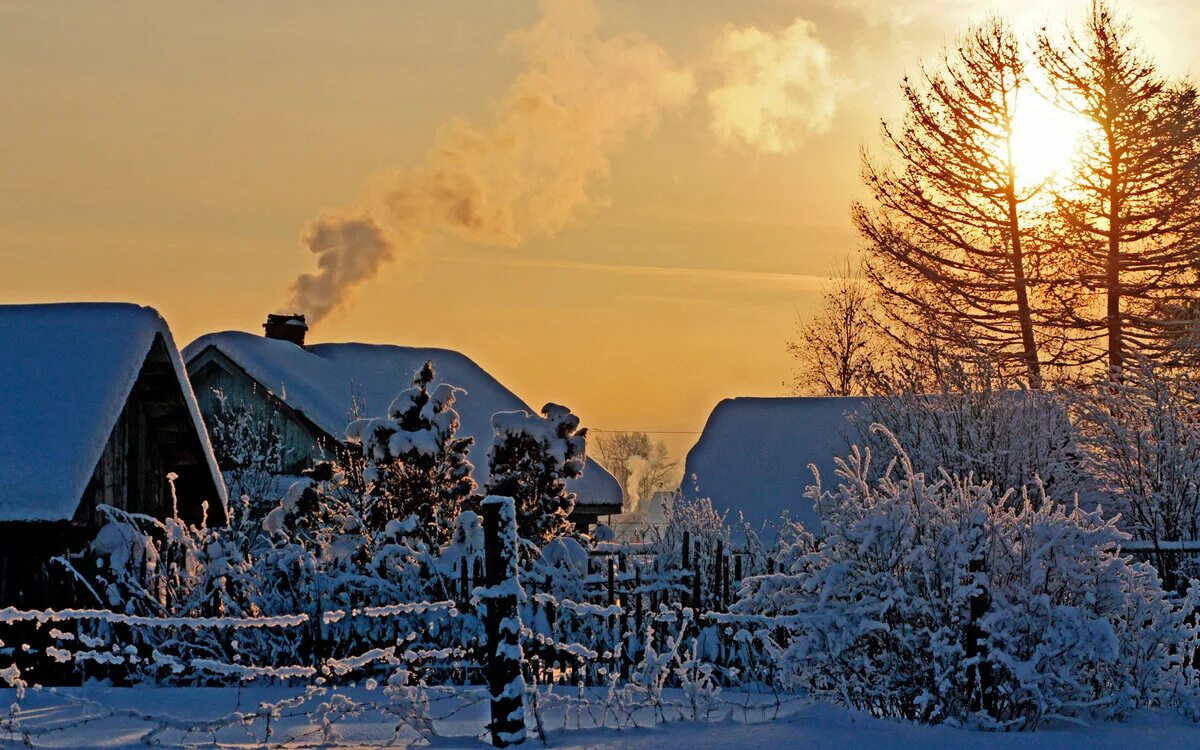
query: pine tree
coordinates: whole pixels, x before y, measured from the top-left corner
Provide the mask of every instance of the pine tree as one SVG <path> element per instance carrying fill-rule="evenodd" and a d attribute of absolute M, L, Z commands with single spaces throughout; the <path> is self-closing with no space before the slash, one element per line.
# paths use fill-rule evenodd
<path fill-rule="evenodd" d="M 444 383 L 432 386 L 435 376 L 434 365 L 430 360 L 414 376 L 413 386 L 399 394 L 390 405 L 387 418 L 366 419 L 353 422 L 348 431 L 349 439 L 360 441 L 366 465 L 363 472 L 369 500 L 365 521 L 374 529 L 381 529 L 391 520 L 415 516 L 429 542 L 437 547 L 451 539 L 455 519 L 475 489 L 468 452 L 473 443 L 471 437 L 458 437 L 459 417 L 453 407 L 458 388 Z"/>
<path fill-rule="evenodd" d="M 523 411 L 496 413 L 493 418 L 495 437 L 489 456 L 489 475 L 484 494 L 512 497 L 516 504 L 519 536 L 540 546 L 573 530 L 568 517 L 574 506 L 576 496 L 567 490 L 566 480 L 581 477 L 586 457 L 586 428 L 579 428 L 579 419 L 565 407 L 551 403 L 543 407 L 540 417 Z"/>
<path fill-rule="evenodd" d="M 936 340 L 940 347 L 985 354 L 1005 370 L 1022 372 L 1032 387 L 1042 386 L 1042 357 L 1035 329 L 1035 287 L 1041 255 L 1028 226 L 1027 205 L 1041 194 L 1042 185 L 1026 186 L 1019 179 L 1013 148 L 1014 124 L 1020 100 L 1032 94 L 1019 43 L 1005 22 L 994 20 L 970 31 L 938 71 L 926 70 L 920 83 L 905 78 L 902 88 L 908 111 L 899 131 L 883 124 L 884 144 L 898 163 L 896 167 L 864 161 L 862 177 L 873 198 L 872 205 L 855 204 L 851 210 L 855 225 L 868 244 L 867 276 L 880 293 L 880 302 L 901 339 Z"/>
<path fill-rule="evenodd" d="M 1043 33 L 1038 42 L 1038 58 L 1054 87 L 1059 105 L 1085 117 L 1094 125 L 1084 143 L 1075 177 L 1055 198 L 1074 264 L 1071 281 L 1084 305 L 1073 299 L 1061 306 L 1069 315 L 1064 323 L 1083 332 L 1092 341 L 1096 360 L 1106 357 L 1110 368 L 1120 369 L 1128 352 L 1163 353 L 1191 326 L 1190 316 L 1182 315 L 1198 288 L 1195 268 L 1200 258 L 1197 242 L 1200 225 L 1200 99 L 1193 82 L 1170 83 L 1138 47 L 1128 25 L 1116 19 L 1109 5 L 1096 1 L 1082 29 L 1060 43 Z"/>

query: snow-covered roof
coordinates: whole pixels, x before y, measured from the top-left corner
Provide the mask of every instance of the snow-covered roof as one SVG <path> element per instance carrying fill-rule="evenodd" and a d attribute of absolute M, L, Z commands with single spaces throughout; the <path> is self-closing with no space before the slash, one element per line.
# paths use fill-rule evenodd
<path fill-rule="evenodd" d="M 73 303 L 65 304 L 0 305 L 0 521 L 58 521 L 72 518 L 157 335 L 162 337 L 221 502 L 225 503 L 224 486 L 183 364 L 164 319 L 152 308 L 116 303 Z"/>
<path fill-rule="evenodd" d="M 184 356 L 188 363 L 213 346 L 247 372 L 258 383 L 336 439 L 344 439 L 351 416 L 352 400 L 357 399 L 367 416 L 381 416 L 398 393 L 411 385 L 413 374 L 428 360 L 434 361 L 436 380 L 465 389 L 453 404 L 461 419 L 460 433 L 476 439 L 470 454 L 476 482 L 482 487 L 487 477 L 487 452 L 493 442 L 492 414 L 499 412 L 522 410 L 534 412 L 527 404 L 469 358 L 454 350 L 354 343 L 331 343 L 302 346 L 235 330 L 204 335 L 184 348 Z M 582 477 L 567 483 L 582 505 L 621 505 L 621 489 L 614 477 L 589 458 Z"/>
<path fill-rule="evenodd" d="M 812 502 L 803 496 L 814 480 L 808 464 L 817 466 L 825 483 L 836 482 L 834 458 L 848 453 L 850 428 L 848 416 L 863 407 L 863 398 L 734 398 L 721 401 L 711 413 L 700 439 L 687 456 L 683 491 L 712 499 L 716 509 L 727 513 L 727 520 L 736 527 L 739 511 L 755 528 L 777 521 L 785 510 L 814 531 L 820 528 Z"/>

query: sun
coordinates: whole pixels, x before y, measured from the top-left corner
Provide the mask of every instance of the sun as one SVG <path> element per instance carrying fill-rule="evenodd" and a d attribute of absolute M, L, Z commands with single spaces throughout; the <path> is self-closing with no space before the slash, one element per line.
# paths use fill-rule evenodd
<path fill-rule="evenodd" d="M 1077 154 L 1087 130 L 1087 122 L 1082 116 L 1060 109 L 1032 90 L 1026 88 L 1018 95 L 1016 116 L 1013 121 L 1012 149 L 1018 184 L 1022 189 L 1031 189 L 1067 174 Z"/>

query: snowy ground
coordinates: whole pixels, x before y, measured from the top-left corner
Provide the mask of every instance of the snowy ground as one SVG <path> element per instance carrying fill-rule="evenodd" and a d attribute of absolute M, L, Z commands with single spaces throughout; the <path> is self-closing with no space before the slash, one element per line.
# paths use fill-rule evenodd
<path fill-rule="evenodd" d="M 726 693 L 719 719 L 705 723 L 680 721 L 644 728 L 598 728 L 596 709 L 573 710 L 565 716 L 561 705 L 543 711 L 551 747 L 582 750 L 645 750 L 729 748 L 800 748 L 823 749 L 952 748 L 1065 750 L 1084 746 L 1096 750 L 1165 750 L 1200 747 L 1200 727 L 1172 714 L 1146 712 L 1125 723 L 1050 726 L 1035 733 L 993 734 L 939 727 L 923 727 L 873 719 L 827 705 L 793 701 L 776 709 L 771 698 Z M 385 745 L 392 739 L 396 720 L 374 709 L 333 721 L 337 739 L 324 735 L 311 713 L 314 706 L 331 701 L 328 695 L 308 701 L 305 705 L 282 709 L 265 744 L 265 722 L 259 719 L 245 728 L 225 720 L 235 712 L 253 712 L 261 702 L 277 703 L 299 695 L 296 689 L 114 688 L 93 687 L 55 691 L 31 691 L 18 718 L 36 747 L 106 748 L 177 747 L 361 747 Z M 430 713 L 437 718 L 433 748 L 489 748 L 482 733 L 488 708 L 479 690 L 433 696 Z M 380 691 L 337 691 L 357 703 L 373 703 L 384 699 Z M 395 740 L 398 747 L 427 745 L 407 728 Z M 0 728 L 0 746 L 21 746 L 23 738 L 6 736 Z M 0 706 L 11 704 L 12 690 L 0 690 Z M 746 709 L 738 706 L 760 701 L 766 707 Z M 203 727 L 214 719 L 222 728 Z M 542 746 L 533 737 L 526 746 Z"/>

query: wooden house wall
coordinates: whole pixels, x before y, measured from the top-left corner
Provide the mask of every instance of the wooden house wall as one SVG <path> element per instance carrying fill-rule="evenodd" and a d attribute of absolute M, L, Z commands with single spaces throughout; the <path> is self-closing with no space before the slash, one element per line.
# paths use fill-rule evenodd
<path fill-rule="evenodd" d="M 252 419 L 274 433 L 282 447 L 282 460 L 269 470 L 275 473 L 294 475 L 322 460 L 330 460 L 333 456 L 327 438 L 288 406 L 273 396 L 236 365 L 214 357 L 193 366 L 190 376 L 201 412 L 209 428 L 222 470 L 230 468 L 228 456 L 223 456 L 213 429 L 221 409 L 245 409 Z"/>
<path fill-rule="evenodd" d="M 103 520 L 97 508 L 102 504 L 164 520 L 175 512 L 166 477 L 171 471 L 179 476 L 176 485 L 180 518 L 189 523 L 201 523 L 204 503 L 208 504 L 207 522 L 220 525 L 226 521 L 200 438 L 188 410 L 164 340 L 157 337 L 95 466 L 72 519 L 58 522 L 0 522 L 0 606 L 49 607 L 76 605 L 96 606 L 96 601 L 76 601 L 77 590 L 62 566 L 50 562 L 54 557 L 82 550 L 93 538 Z"/>
<path fill-rule="evenodd" d="M 336 448 L 330 445 L 330 437 L 266 390 L 236 363 L 218 350 L 209 349 L 196 356 L 189 364 L 189 375 L 202 413 L 208 425 L 221 467 L 226 470 L 232 468 L 220 448 L 212 429 L 223 398 L 225 408 L 238 407 L 246 409 L 255 421 L 271 427 L 283 445 L 285 458 L 278 466 L 270 468 L 273 473 L 294 475 L 320 461 L 331 459 Z M 620 512 L 620 505 L 578 505 L 569 517 L 581 531 L 587 531 L 601 521 L 601 516 Z M 476 450 L 486 462 L 486 449 Z"/>
<path fill-rule="evenodd" d="M 128 511 L 160 518 L 169 517 L 172 513 L 166 476 L 167 468 L 157 444 L 152 438 L 143 401 L 136 388 L 116 423 L 95 470 L 76 515 L 76 522 L 93 523 L 97 521 L 95 507 L 102 504 Z"/>
<path fill-rule="evenodd" d="M 65 522 L 13 522 L 0 524 L 0 607 L 13 606 L 24 609 L 61 608 L 71 606 L 97 606 L 91 597 L 79 599 L 74 577 L 62 566 L 51 561 L 55 557 L 81 548 L 91 539 L 86 528 Z"/>

